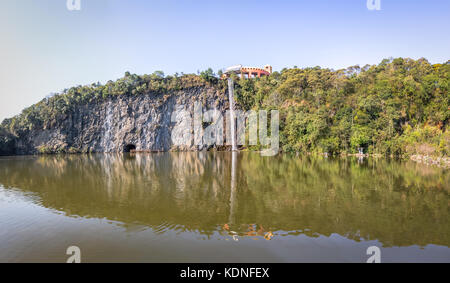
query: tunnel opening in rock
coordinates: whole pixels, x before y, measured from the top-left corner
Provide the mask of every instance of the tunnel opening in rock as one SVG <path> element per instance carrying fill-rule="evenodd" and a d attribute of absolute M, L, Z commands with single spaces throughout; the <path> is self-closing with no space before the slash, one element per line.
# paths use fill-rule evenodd
<path fill-rule="evenodd" d="M 128 153 L 134 150 L 136 150 L 136 146 L 133 144 L 127 144 L 126 146 L 125 144 L 124 151 L 124 152 Z"/>

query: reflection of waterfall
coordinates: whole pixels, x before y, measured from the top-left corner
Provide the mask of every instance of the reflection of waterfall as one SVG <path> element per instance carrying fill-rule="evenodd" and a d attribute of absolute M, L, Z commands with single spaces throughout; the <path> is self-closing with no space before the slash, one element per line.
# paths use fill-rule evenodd
<path fill-rule="evenodd" d="M 113 169 L 114 163 L 118 162 L 117 157 L 116 159 L 114 155 L 105 155 L 104 159 L 100 159 L 101 166 L 104 172 L 105 188 L 106 193 L 109 199 L 112 200 L 114 196 L 114 192 L 113 173 Z"/>
<path fill-rule="evenodd" d="M 235 124 L 234 105 L 234 82 L 232 78 L 228 78 L 229 101 L 230 115 L 230 124 L 231 140 L 232 150 L 235 151 L 237 150 L 236 143 Z"/>
<path fill-rule="evenodd" d="M 232 152 L 232 156 L 231 173 L 231 182 L 230 186 L 231 190 L 230 197 L 230 206 L 229 223 L 232 224 L 233 222 L 234 214 L 236 203 L 237 194 L 236 181 L 236 172 L 237 152 Z"/>
<path fill-rule="evenodd" d="M 111 146 L 111 137 L 112 117 L 112 102 L 109 102 L 107 107 L 105 121 L 103 128 L 104 128 L 104 135 L 102 144 L 103 150 L 104 152 L 108 152 L 111 151 L 112 147 Z"/>

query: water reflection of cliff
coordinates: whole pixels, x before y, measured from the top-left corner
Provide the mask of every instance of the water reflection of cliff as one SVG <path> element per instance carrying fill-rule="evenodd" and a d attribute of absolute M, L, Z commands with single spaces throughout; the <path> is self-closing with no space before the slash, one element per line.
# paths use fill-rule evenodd
<path fill-rule="evenodd" d="M 279 235 L 303 233 L 310 236 L 339 234 L 351 239 L 377 239 L 387 246 L 395 246 L 436 244 L 450 246 L 449 203 L 450 181 L 448 171 L 382 160 L 372 160 L 359 164 L 353 160 L 325 160 L 293 157 L 286 155 L 270 158 L 266 158 L 250 153 L 237 154 L 235 177 L 232 178 L 232 153 L 201 153 L 173 153 L 125 155 L 92 155 L 21 157 L 6 160 L 0 158 L 0 185 L 38 194 L 43 206 L 62 211 L 71 216 L 104 218 L 122 222 L 126 225 L 137 224 L 151 227 L 158 231 L 173 229 L 181 231 L 194 230 L 209 235 L 225 226 L 243 235 L 249 224 L 256 224 Z M 233 190 L 233 178 L 236 185 Z"/>

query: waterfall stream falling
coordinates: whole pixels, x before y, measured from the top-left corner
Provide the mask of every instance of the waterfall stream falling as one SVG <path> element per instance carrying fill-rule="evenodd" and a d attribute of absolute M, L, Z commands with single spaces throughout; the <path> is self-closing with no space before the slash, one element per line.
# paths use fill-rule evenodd
<path fill-rule="evenodd" d="M 232 78 L 228 78 L 228 88 L 229 96 L 230 124 L 231 139 L 232 151 L 236 151 L 237 150 L 236 141 L 235 119 L 234 110 L 234 104 L 235 106 L 234 97 L 234 82 Z"/>

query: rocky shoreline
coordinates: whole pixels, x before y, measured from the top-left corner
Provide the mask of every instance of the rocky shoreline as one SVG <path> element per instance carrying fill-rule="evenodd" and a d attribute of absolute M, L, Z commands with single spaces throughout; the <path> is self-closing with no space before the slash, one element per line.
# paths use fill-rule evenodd
<path fill-rule="evenodd" d="M 424 164 L 430 166 L 436 166 L 441 168 L 448 169 L 450 168 L 450 157 L 437 157 L 422 155 L 414 155 L 410 156 L 410 160 L 411 160 L 418 163 Z"/>

